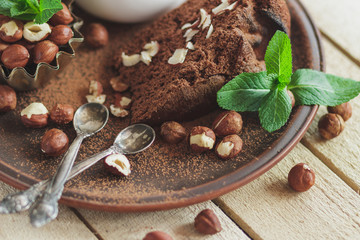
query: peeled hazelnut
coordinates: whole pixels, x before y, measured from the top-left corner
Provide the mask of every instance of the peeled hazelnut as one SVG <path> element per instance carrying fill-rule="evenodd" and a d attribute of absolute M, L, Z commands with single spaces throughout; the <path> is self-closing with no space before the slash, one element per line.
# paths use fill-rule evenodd
<path fill-rule="evenodd" d="M 131 99 L 120 94 L 115 94 L 115 104 L 113 104 L 117 107 L 119 107 L 123 109 L 129 109 L 131 105 L 132 100 Z"/>
<path fill-rule="evenodd" d="M 119 107 L 114 106 L 116 105 L 110 105 L 110 111 L 115 117 L 119 117 L 123 118 L 129 115 L 129 111 L 121 108 Z"/>
<path fill-rule="evenodd" d="M 338 136 L 344 129 L 345 124 L 344 121 L 340 115 L 332 113 L 328 113 L 320 118 L 318 125 L 320 135 L 325 139 L 329 140 L 334 138 Z"/>
<path fill-rule="evenodd" d="M 47 63 L 49 64 L 55 59 L 56 55 L 59 51 L 59 47 L 55 44 L 52 42 L 48 40 L 46 40 L 36 44 L 33 50 L 33 60 L 35 64 L 43 63 Z"/>
<path fill-rule="evenodd" d="M 44 135 L 42 139 L 41 146 L 41 150 L 46 154 L 50 156 L 59 156 L 68 150 L 69 140 L 66 134 L 62 131 L 54 128 L 55 129 L 48 130 Z"/>
<path fill-rule="evenodd" d="M 301 192 L 307 191 L 309 189 L 314 185 L 315 181 L 315 174 L 313 170 L 306 164 L 302 163 L 298 163 L 300 164 L 295 165 L 290 171 L 288 175 L 288 180 L 290 187 L 296 191 Z"/>
<path fill-rule="evenodd" d="M 290 98 L 292 107 L 292 109 L 295 105 L 295 98 L 293 94 L 290 90 L 287 90 L 287 92 Z"/>
<path fill-rule="evenodd" d="M 1 39 L 6 42 L 11 43 L 18 41 L 23 37 L 23 24 L 21 21 L 17 20 L 11 20 L 3 22 L 0 28 L 0 39 Z"/>
<path fill-rule="evenodd" d="M 66 25 L 58 25 L 53 28 L 51 33 L 48 39 L 58 45 L 64 45 L 68 43 L 69 41 L 73 36 L 74 35 L 72 29 Z"/>
<path fill-rule="evenodd" d="M 51 29 L 48 23 L 40 24 L 36 24 L 33 22 L 29 22 L 24 25 L 24 31 L 23 36 L 24 34 L 24 39 L 32 43 L 38 42 L 44 40 L 48 37 L 51 32 Z"/>
<path fill-rule="evenodd" d="M 113 154 L 104 159 L 104 164 L 105 168 L 113 174 L 121 176 L 127 176 L 131 174 L 130 164 L 126 156 L 122 154 Z"/>
<path fill-rule="evenodd" d="M 27 49 L 23 46 L 17 44 L 13 44 L 6 48 L 3 52 L 1 56 L 1 60 L 5 67 L 10 68 L 8 69 L 13 69 L 17 67 L 25 67 L 29 61 L 30 55 Z"/>
<path fill-rule="evenodd" d="M 71 23 L 74 20 L 71 14 L 71 13 L 68 8 L 64 3 L 61 3 L 63 7 L 63 9 L 57 12 L 57 13 L 53 15 L 49 21 L 53 26 L 62 25 L 67 25 Z"/>
<path fill-rule="evenodd" d="M 106 99 L 106 95 L 101 95 L 97 96 L 93 95 L 87 95 L 86 98 L 88 103 L 97 103 L 101 104 L 105 103 Z"/>
<path fill-rule="evenodd" d="M 242 129 L 243 122 L 240 114 L 234 111 L 227 111 L 222 113 L 215 119 L 215 120 L 212 125 L 213 130 L 217 136 L 225 136 L 234 134 L 238 134 Z"/>
<path fill-rule="evenodd" d="M 243 145 L 243 142 L 241 138 L 237 135 L 231 135 L 224 137 L 220 143 L 218 143 L 215 149 L 215 151 L 218 156 L 223 159 L 229 159 L 234 157 L 239 154 L 242 149 Z"/>
<path fill-rule="evenodd" d="M 30 105 L 23 110 L 22 109 L 21 115 L 21 119 L 24 125 L 28 127 L 36 128 L 40 128 L 46 126 L 48 123 L 48 115 L 49 115 L 48 111 L 45 106 L 41 103 L 31 103 Z"/>
<path fill-rule="evenodd" d="M 154 232 L 147 233 L 147 235 L 142 239 L 145 240 L 173 240 L 173 238 L 171 236 L 164 232 L 158 231 L 152 231 Z"/>
<path fill-rule="evenodd" d="M 107 29 L 101 24 L 97 23 L 91 23 L 87 28 L 85 39 L 89 45 L 95 48 L 98 48 L 106 46 L 108 43 L 108 38 L 109 38 Z"/>
<path fill-rule="evenodd" d="M 171 122 L 166 122 L 161 125 L 161 131 L 160 133 L 162 137 L 165 141 L 169 143 L 174 144 L 181 142 L 186 136 L 187 135 L 186 130 L 181 124 L 173 121 L 169 121 Z"/>
<path fill-rule="evenodd" d="M 141 60 L 141 55 L 139 54 L 134 54 L 129 56 L 127 55 L 123 52 L 121 56 L 122 58 L 122 62 L 124 66 L 129 67 L 133 66 L 140 62 Z"/>
<path fill-rule="evenodd" d="M 118 92 L 122 92 L 126 91 L 129 87 L 129 85 L 124 83 L 119 80 L 119 77 L 113 77 L 115 78 L 111 78 L 110 83 L 111 87 L 112 85 L 113 90 Z"/>
<path fill-rule="evenodd" d="M 89 88 L 89 92 L 91 95 L 98 96 L 102 94 L 103 92 L 103 88 L 102 84 L 98 81 L 91 81 L 90 84 Z"/>
<path fill-rule="evenodd" d="M 211 209 L 206 209 L 202 211 L 196 216 L 194 225 L 196 230 L 200 233 L 205 234 L 215 234 L 221 231 L 222 229 L 219 219 Z"/>
<path fill-rule="evenodd" d="M 334 107 L 330 107 L 330 106 L 327 108 L 329 113 L 334 113 L 339 115 L 344 119 L 342 120 L 347 121 L 352 115 L 352 107 L 350 103 L 349 102 L 345 102 L 347 103 L 344 103 Z"/>
<path fill-rule="evenodd" d="M 210 129 L 206 127 L 200 126 L 199 126 L 192 128 L 189 139 L 190 147 L 193 151 L 201 153 L 202 152 L 212 149 L 215 143 L 216 137 L 214 132 Z"/>
<path fill-rule="evenodd" d="M 15 109 L 16 108 L 17 100 L 16 94 L 14 90 L 10 87 L 5 85 L 0 85 L 0 112 L 7 112 Z"/>
<path fill-rule="evenodd" d="M 57 124 L 61 125 L 66 124 L 72 121 L 74 116 L 74 109 L 71 105 L 67 104 L 56 104 L 53 108 L 50 113 L 50 116 L 51 120 Z"/>
<path fill-rule="evenodd" d="M 173 55 L 168 59 L 168 63 L 172 65 L 177 65 L 183 63 L 185 61 L 187 53 L 188 53 L 188 49 L 176 49 Z"/>

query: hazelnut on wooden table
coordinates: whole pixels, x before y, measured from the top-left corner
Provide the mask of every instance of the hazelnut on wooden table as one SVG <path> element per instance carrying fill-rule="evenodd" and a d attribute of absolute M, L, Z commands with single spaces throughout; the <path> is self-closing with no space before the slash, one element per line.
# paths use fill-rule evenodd
<path fill-rule="evenodd" d="M 108 44 L 108 40 L 109 38 L 107 29 L 101 24 L 99 23 L 92 23 L 87 27 L 85 35 L 85 41 L 91 46 L 95 48 L 98 48 L 106 46 Z"/>
<path fill-rule="evenodd" d="M 69 9 L 68 8 L 64 3 L 61 3 L 63 7 L 63 9 L 54 14 L 49 21 L 53 26 L 60 25 L 67 25 L 71 23 L 74 20 Z"/>
<path fill-rule="evenodd" d="M 58 45 L 63 45 L 67 44 L 74 34 L 72 30 L 69 26 L 65 25 L 58 25 L 53 28 L 51 33 L 48 39 L 54 43 Z"/>
<path fill-rule="evenodd" d="M 49 113 L 46 107 L 41 103 L 35 102 L 36 103 L 32 103 L 21 112 L 21 120 L 25 126 L 33 128 L 40 128 L 46 126 L 48 123 L 48 119 Z"/>
<path fill-rule="evenodd" d="M 348 102 L 332 107 L 327 107 L 328 112 L 330 113 L 334 113 L 339 115 L 344 119 L 342 120 L 346 121 L 351 118 L 352 114 L 352 107 L 350 103 Z"/>
<path fill-rule="evenodd" d="M 16 94 L 14 90 L 10 87 L 6 85 L 0 85 L 0 112 L 7 112 L 15 109 L 16 108 L 17 100 Z"/>
<path fill-rule="evenodd" d="M 214 121 L 212 125 L 213 130 L 217 136 L 225 136 L 234 134 L 238 134 L 242 129 L 243 122 L 240 114 L 234 111 L 225 111 L 218 115 L 216 119 Z"/>
<path fill-rule="evenodd" d="M 74 109 L 71 105 L 67 104 L 56 104 L 52 109 L 50 113 L 50 117 L 52 121 L 59 125 L 66 124 L 72 121 L 74 116 Z"/>
<path fill-rule="evenodd" d="M 325 139 L 329 140 L 334 138 L 338 136 L 344 129 L 345 125 L 344 121 L 340 115 L 332 113 L 329 113 L 321 117 L 318 123 L 318 127 L 320 135 Z"/>
<path fill-rule="evenodd" d="M 10 69 L 13 69 L 17 67 L 25 67 L 29 61 L 30 55 L 28 51 L 24 46 L 18 44 L 14 44 L 9 46 L 2 52 L 1 57 L 1 61 L 5 66 L 6 67 Z"/>
<path fill-rule="evenodd" d="M 173 238 L 168 234 L 164 232 L 160 231 L 155 231 L 147 233 L 145 237 L 144 236 L 143 240 L 173 240 Z"/>
<path fill-rule="evenodd" d="M 185 138 L 187 134 L 186 130 L 181 124 L 174 121 L 168 121 L 170 122 L 166 122 L 161 125 L 161 129 L 160 134 L 165 141 L 169 143 L 174 144 L 181 142 Z"/>
<path fill-rule="evenodd" d="M 48 40 L 46 40 L 36 44 L 33 50 L 33 60 L 35 64 L 38 64 L 42 62 L 50 64 L 55 58 L 57 53 L 59 52 L 59 47 L 55 44 L 52 42 Z"/>
<path fill-rule="evenodd" d="M 291 188 L 296 191 L 301 192 L 307 191 L 309 189 L 314 185 L 315 181 L 315 174 L 314 172 L 307 164 L 303 163 L 298 163 L 300 164 L 295 165 L 290 171 L 288 175 L 288 181 Z"/>
<path fill-rule="evenodd" d="M 131 174 L 130 164 L 126 156 L 122 154 L 113 154 L 105 158 L 104 163 L 105 168 L 110 172 L 115 175 L 122 176 L 127 176 Z"/>
<path fill-rule="evenodd" d="M 67 151 L 69 143 L 69 140 L 66 134 L 62 131 L 54 128 L 55 129 L 48 130 L 44 135 L 42 139 L 41 146 L 41 150 L 46 154 L 50 156 L 59 156 Z"/>
<path fill-rule="evenodd" d="M 241 138 L 237 135 L 230 135 L 225 137 L 217 144 L 216 148 L 215 146 L 215 151 L 218 156 L 223 159 L 229 159 L 234 157 L 239 154 L 242 149 L 243 145 L 243 142 Z"/>
<path fill-rule="evenodd" d="M 202 126 L 197 126 L 192 129 L 190 135 L 189 139 L 190 147 L 193 151 L 201 153 L 202 152 L 207 151 L 212 149 L 215 143 L 216 137 L 214 132 L 210 129 L 206 127 Z"/>
<path fill-rule="evenodd" d="M 221 231 L 222 229 L 221 224 L 218 218 L 214 212 L 210 209 L 205 209 L 198 214 L 195 219 L 194 225 L 196 230 L 200 233 L 205 234 L 215 234 Z"/>
<path fill-rule="evenodd" d="M 23 27 L 24 27 L 23 23 L 19 20 L 13 20 L 9 19 L 8 21 L 1 21 L 0 25 L 0 39 L 1 39 L 6 42 L 11 43 L 18 41 L 23 37 Z"/>

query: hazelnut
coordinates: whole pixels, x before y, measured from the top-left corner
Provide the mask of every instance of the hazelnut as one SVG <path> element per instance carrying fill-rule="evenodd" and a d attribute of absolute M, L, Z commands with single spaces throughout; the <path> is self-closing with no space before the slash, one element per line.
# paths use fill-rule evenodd
<path fill-rule="evenodd" d="M 0 39 L 1 39 L 6 42 L 11 43 L 18 41 L 23 37 L 23 24 L 21 21 L 17 20 L 10 20 L 3 22 L 2 23 L 0 29 Z"/>
<path fill-rule="evenodd" d="M 97 96 L 91 95 L 87 95 L 86 98 L 88 103 L 92 103 L 91 102 L 102 104 L 105 103 L 106 99 L 106 95 L 101 95 Z"/>
<path fill-rule="evenodd" d="M 13 44 L 6 48 L 3 52 L 1 56 L 1 60 L 5 67 L 10 68 L 8 69 L 13 69 L 17 67 L 25 67 L 29 61 L 30 55 L 28 51 L 25 47 L 18 44 Z"/>
<path fill-rule="evenodd" d="M 174 144 L 181 142 L 186 136 L 187 135 L 186 130 L 182 125 L 176 122 L 172 121 L 168 122 L 166 122 L 161 125 L 161 131 L 160 133 L 162 137 L 165 141 L 169 143 Z"/>
<path fill-rule="evenodd" d="M 101 24 L 97 23 L 91 23 L 87 28 L 85 39 L 89 45 L 95 48 L 98 48 L 106 46 L 108 42 L 108 38 L 109 38 L 107 29 Z"/>
<path fill-rule="evenodd" d="M 242 129 L 243 122 L 240 114 L 234 111 L 225 111 L 227 112 L 222 112 L 215 120 L 212 125 L 213 130 L 217 136 L 225 136 L 234 134 L 238 134 Z"/>
<path fill-rule="evenodd" d="M 52 109 L 50 113 L 50 117 L 52 121 L 59 125 L 66 124 L 72 121 L 74 116 L 74 109 L 71 105 L 67 104 L 56 104 Z"/>
<path fill-rule="evenodd" d="M 189 139 L 190 147 L 193 151 L 201 153 L 202 152 L 212 149 L 215 143 L 216 137 L 214 132 L 210 129 L 206 127 L 200 126 L 199 126 L 192 128 Z"/>
<path fill-rule="evenodd" d="M 92 95 L 96 96 L 100 96 L 103 92 L 103 88 L 102 84 L 98 81 L 91 81 L 90 84 L 89 89 L 89 93 Z"/>
<path fill-rule="evenodd" d="M 113 104 L 117 107 L 119 107 L 123 109 L 129 109 L 131 105 L 132 101 L 131 99 L 120 94 L 115 94 L 115 104 Z"/>
<path fill-rule="evenodd" d="M 287 92 L 290 98 L 292 107 L 292 109 L 295 105 L 295 98 L 293 94 L 290 90 L 287 90 Z"/>
<path fill-rule="evenodd" d="M 176 49 L 173 55 L 168 59 L 168 63 L 172 65 L 177 65 L 183 63 L 185 61 L 188 51 L 188 49 Z"/>
<path fill-rule="evenodd" d="M 110 105 L 110 111 L 115 117 L 119 117 L 123 118 L 129 115 L 129 111 L 121 108 L 119 107 L 114 106 L 116 105 Z"/>
<path fill-rule="evenodd" d="M 40 24 L 36 24 L 33 22 L 29 22 L 24 25 L 24 31 L 23 36 L 24 34 L 24 39 L 32 43 L 38 42 L 44 40 L 48 37 L 51 32 L 51 29 L 48 23 Z"/>
<path fill-rule="evenodd" d="M 194 225 L 196 230 L 200 233 L 205 234 L 215 234 L 221 231 L 222 229 L 219 219 L 211 209 L 206 209 L 202 211 L 196 216 Z"/>
<path fill-rule="evenodd" d="M 295 165 L 290 171 L 288 175 L 288 180 L 290 187 L 296 191 L 301 192 L 307 191 L 309 189 L 314 185 L 315 181 L 315 174 L 313 170 L 306 164 L 302 163 L 298 163 L 300 164 Z"/>
<path fill-rule="evenodd" d="M 173 240 L 173 238 L 171 236 L 164 232 L 158 231 L 155 231 L 147 233 L 145 237 L 144 236 L 143 240 Z"/>
<path fill-rule="evenodd" d="M 36 128 L 40 128 L 46 126 L 48 123 L 48 115 L 49 115 L 48 111 L 45 106 L 41 103 L 35 103 L 32 103 L 21 112 L 21 119 L 24 125 L 28 127 Z"/>
<path fill-rule="evenodd" d="M 66 25 L 70 24 L 73 20 L 71 13 L 68 8 L 64 3 L 61 3 L 63 7 L 63 9 L 59 11 L 55 14 L 53 15 L 49 21 L 53 26 L 62 25 Z"/>
<path fill-rule="evenodd" d="M 33 60 L 35 64 L 43 63 L 47 63 L 50 64 L 54 59 L 59 51 L 59 47 L 55 44 L 52 42 L 48 40 L 46 40 L 36 44 L 33 50 Z"/>
<path fill-rule="evenodd" d="M 41 150 L 46 154 L 50 156 L 59 156 L 68 150 L 69 140 L 66 134 L 62 131 L 54 128 L 55 129 L 48 130 L 44 135 L 42 139 L 41 146 Z"/>
<path fill-rule="evenodd" d="M 31 54 L 34 47 L 35 47 L 36 43 L 28 42 L 27 40 L 23 39 L 17 42 L 17 44 L 24 46 L 29 52 L 31 57 L 32 54 Z"/>
<path fill-rule="evenodd" d="M 320 135 L 325 139 L 329 140 L 334 138 L 338 136 L 344 129 L 345 124 L 344 121 L 340 115 L 332 113 L 328 113 L 320 118 L 318 125 Z"/>
<path fill-rule="evenodd" d="M 344 119 L 342 120 L 347 121 L 352 115 L 352 107 L 350 103 L 349 102 L 345 102 L 347 103 L 344 103 L 334 107 L 330 107 L 330 106 L 327 108 L 329 113 L 334 113 L 339 115 Z"/>
<path fill-rule="evenodd" d="M 58 25 L 53 28 L 51 33 L 48 39 L 58 45 L 64 45 L 68 43 L 69 41 L 73 36 L 74 35 L 72 29 L 66 25 Z"/>
<path fill-rule="evenodd" d="M 1 53 L 9 46 L 9 44 L 4 42 L 0 40 L 0 55 L 1 57 Z"/>
<path fill-rule="evenodd" d="M 120 176 L 127 176 L 131 174 L 130 164 L 126 156 L 122 154 L 113 154 L 104 159 L 104 165 L 107 170 L 113 174 Z"/>
<path fill-rule="evenodd" d="M 121 56 L 122 58 L 122 62 L 124 66 L 129 67 L 133 66 L 140 62 L 141 60 L 141 55 L 139 54 L 134 54 L 129 56 L 127 55 L 123 52 Z"/>
<path fill-rule="evenodd" d="M 119 80 L 119 77 L 113 77 L 115 78 L 111 78 L 110 83 L 111 87 L 112 85 L 113 90 L 118 92 L 122 92 L 126 91 L 129 87 L 129 85 L 124 83 Z"/>
<path fill-rule="evenodd" d="M 229 159 L 234 157 L 239 154 L 242 149 L 243 145 L 243 142 L 241 138 L 237 135 L 229 135 L 225 137 L 224 137 L 220 143 L 218 143 L 215 149 L 216 154 L 221 158 L 224 159 Z"/>
<path fill-rule="evenodd" d="M 16 107 L 17 99 L 15 91 L 10 87 L 5 85 L 0 85 L 0 112 L 7 112 L 15 109 Z"/>

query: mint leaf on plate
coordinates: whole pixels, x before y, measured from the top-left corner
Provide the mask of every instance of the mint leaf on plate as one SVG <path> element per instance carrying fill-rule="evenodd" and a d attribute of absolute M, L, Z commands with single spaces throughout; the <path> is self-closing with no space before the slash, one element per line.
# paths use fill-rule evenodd
<path fill-rule="evenodd" d="M 292 56 L 291 43 L 289 38 L 285 32 L 277 31 L 269 43 L 266 51 L 265 58 L 266 69 L 269 74 L 277 74 L 280 83 L 286 83 L 290 82 L 290 78 L 292 74 Z"/>
<path fill-rule="evenodd" d="M 289 118 L 292 110 L 291 101 L 286 89 L 279 90 L 281 89 L 276 88 L 266 95 L 263 99 L 260 106 L 259 110 L 259 114 L 260 122 L 263 128 L 269 132 L 272 132 L 277 130 L 284 126 Z"/>
<path fill-rule="evenodd" d="M 258 111 L 262 98 L 267 95 L 272 87 L 273 77 L 268 76 L 266 72 L 260 72 L 258 73 L 243 73 L 239 75 L 229 82 L 218 91 L 217 95 L 217 99 L 219 106 L 225 109 L 239 111 Z"/>
<path fill-rule="evenodd" d="M 293 93 L 296 101 L 296 105 L 316 105 L 335 106 L 349 101 L 358 95 L 360 91 L 360 82 L 355 81 L 350 79 L 343 78 L 317 71 L 309 69 L 300 69 L 293 74 L 292 79 L 289 85 L 288 84 L 288 89 Z"/>

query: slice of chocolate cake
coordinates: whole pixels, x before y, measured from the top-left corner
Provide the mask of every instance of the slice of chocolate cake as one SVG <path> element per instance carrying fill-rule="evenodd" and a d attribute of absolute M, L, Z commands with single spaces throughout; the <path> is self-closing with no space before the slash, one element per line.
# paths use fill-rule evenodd
<path fill-rule="evenodd" d="M 125 46 L 116 54 L 116 66 L 120 75 L 119 79 L 124 82 L 130 84 L 133 95 L 133 102 L 131 110 L 132 122 L 145 122 L 151 124 L 159 124 L 165 121 L 172 120 L 180 121 L 195 117 L 208 112 L 216 107 L 216 93 L 224 84 L 235 76 L 243 72 L 257 72 L 265 70 L 264 57 L 267 44 L 277 29 L 289 33 L 290 25 L 290 17 L 285 0 L 241 0 L 237 1 L 217 0 L 189 0 L 185 4 L 162 17 L 141 31 Z"/>

